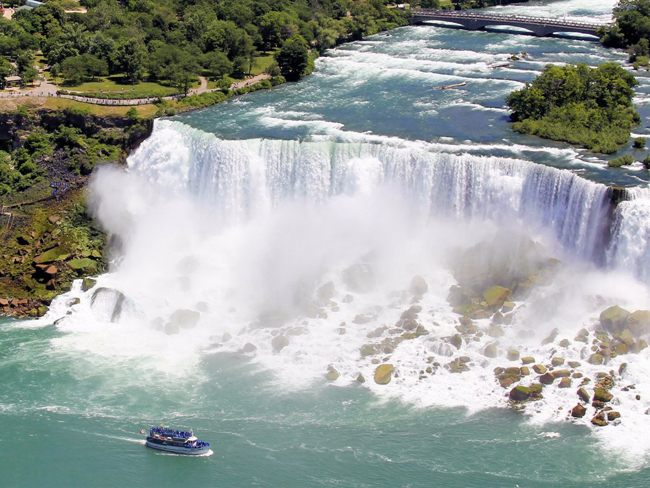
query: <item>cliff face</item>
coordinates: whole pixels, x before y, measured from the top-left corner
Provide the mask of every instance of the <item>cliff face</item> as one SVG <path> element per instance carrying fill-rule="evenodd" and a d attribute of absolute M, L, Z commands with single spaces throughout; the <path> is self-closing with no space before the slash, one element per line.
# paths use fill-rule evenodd
<path fill-rule="evenodd" d="M 76 128 L 82 133 L 81 142 L 72 148 L 57 148 L 52 152 L 34 159 L 42 174 L 35 184 L 24 190 L 0 196 L 0 314 L 21 316 L 41 316 L 53 297 L 70 289 L 71 282 L 75 279 L 98 274 L 105 269 L 106 236 L 86 213 L 85 188 L 89 175 L 96 164 L 122 164 L 129 152 L 150 135 L 153 127 L 153 120 L 113 116 L 98 116 L 67 111 L 36 110 L 0 114 L 0 149 L 14 151 L 23 147 L 25 138 L 33 131 L 40 129 L 52 134 L 63 126 Z"/>

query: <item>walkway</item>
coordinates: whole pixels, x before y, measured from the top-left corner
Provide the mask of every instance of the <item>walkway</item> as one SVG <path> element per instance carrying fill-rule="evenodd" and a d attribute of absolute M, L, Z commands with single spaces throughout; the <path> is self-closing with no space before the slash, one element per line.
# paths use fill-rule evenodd
<path fill-rule="evenodd" d="M 160 97 L 151 97 L 125 100 L 94 98 L 71 94 L 58 94 L 59 87 L 51 83 L 43 76 L 43 80 L 38 87 L 27 91 L 23 90 L 0 93 L 0 98 L 41 97 L 51 97 L 64 98 L 91 104 L 111 106 L 133 106 L 157 103 Z M 270 79 L 270 76 L 266 74 L 261 74 L 246 80 L 231 84 L 231 90 L 254 84 L 265 79 Z M 198 94 L 219 91 L 220 88 L 207 89 L 207 80 L 203 77 L 198 77 L 202 80 L 200 87 L 189 91 L 188 95 Z M 165 100 L 171 100 L 185 98 L 184 94 L 161 97 Z"/>

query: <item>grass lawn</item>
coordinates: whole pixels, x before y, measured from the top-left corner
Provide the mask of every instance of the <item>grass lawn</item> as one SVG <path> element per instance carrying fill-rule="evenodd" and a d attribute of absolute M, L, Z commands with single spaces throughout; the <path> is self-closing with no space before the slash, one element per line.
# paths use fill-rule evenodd
<path fill-rule="evenodd" d="M 116 115 L 125 116 L 127 111 L 133 107 L 127 106 L 107 106 L 83 103 L 72 100 L 55 98 L 50 97 L 44 101 L 43 108 L 58 110 L 66 108 L 72 108 L 87 111 L 92 114 L 100 116 L 109 115 Z M 156 113 L 157 107 L 151 103 L 146 105 L 140 105 L 135 107 L 138 113 L 139 117 L 153 117 Z"/>
<path fill-rule="evenodd" d="M 260 52 L 255 53 L 254 58 L 253 66 L 251 72 L 251 74 L 255 76 L 260 74 L 265 71 L 266 68 L 271 65 L 274 60 L 274 55 L 277 50 L 272 50 L 265 54 Z"/>
<path fill-rule="evenodd" d="M 79 92 L 98 92 L 120 93 L 124 93 L 128 92 L 142 98 L 153 96 L 163 96 L 172 95 L 179 92 L 176 88 L 164 86 L 155 82 L 143 82 L 133 85 L 121 82 L 124 80 L 123 76 L 115 75 L 107 78 L 103 78 L 95 82 L 89 82 L 74 86 L 60 86 L 65 90 Z"/>

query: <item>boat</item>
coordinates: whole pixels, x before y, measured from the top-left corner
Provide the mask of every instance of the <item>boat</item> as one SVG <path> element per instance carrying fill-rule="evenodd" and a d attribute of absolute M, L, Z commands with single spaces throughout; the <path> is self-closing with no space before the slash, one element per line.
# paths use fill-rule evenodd
<path fill-rule="evenodd" d="M 160 427 L 151 427 L 149 434 L 146 438 L 145 445 L 150 448 L 178 454 L 193 455 L 207 454 L 210 450 L 210 443 L 202 441 L 197 439 L 192 430 L 186 431 L 181 431 L 162 426 Z"/>
<path fill-rule="evenodd" d="M 444 90 L 447 89 L 463 87 L 467 85 L 467 82 L 462 82 L 460 83 L 452 84 L 448 85 L 444 85 L 437 87 L 436 88 Z"/>

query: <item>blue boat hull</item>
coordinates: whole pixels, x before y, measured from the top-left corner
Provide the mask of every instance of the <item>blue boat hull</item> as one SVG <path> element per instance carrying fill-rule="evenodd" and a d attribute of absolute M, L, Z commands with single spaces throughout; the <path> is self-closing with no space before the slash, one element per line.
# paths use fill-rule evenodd
<path fill-rule="evenodd" d="M 209 447 L 205 447 L 189 448 L 177 446 L 161 444 L 146 441 L 145 444 L 148 447 L 159 450 L 173 453 L 177 454 L 190 455 L 199 455 L 208 453 L 210 451 Z"/>

